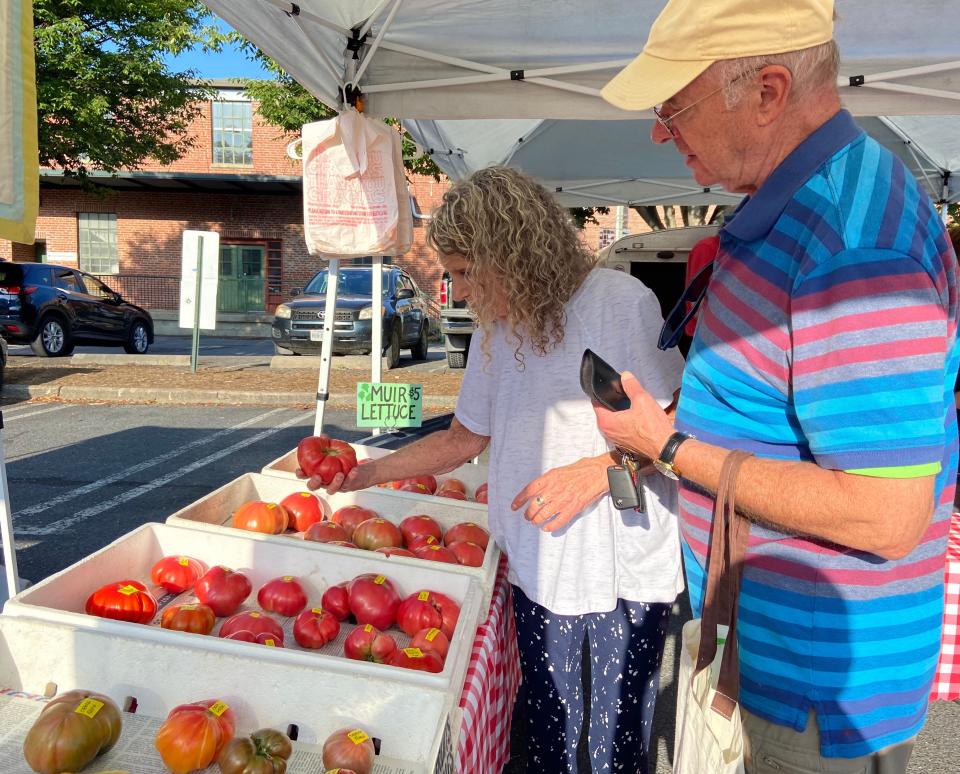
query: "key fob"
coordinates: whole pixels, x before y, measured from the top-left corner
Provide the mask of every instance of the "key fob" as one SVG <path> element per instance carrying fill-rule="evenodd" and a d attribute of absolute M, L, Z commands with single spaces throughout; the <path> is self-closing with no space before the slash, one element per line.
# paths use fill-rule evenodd
<path fill-rule="evenodd" d="M 626 510 L 633 509 L 642 512 L 646 509 L 643 498 L 642 489 L 635 486 L 630 470 L 623 465 L 615 465 L 607 468 L 609 491 L 615 507 L 619 510 Z"/>

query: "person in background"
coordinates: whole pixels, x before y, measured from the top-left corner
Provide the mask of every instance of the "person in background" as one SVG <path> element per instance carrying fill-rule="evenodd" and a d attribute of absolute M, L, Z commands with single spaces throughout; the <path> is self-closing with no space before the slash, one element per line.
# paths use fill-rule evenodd
<path fill-rule="evenodd" d="M 588 347 L 619 369 L 632 368 L 658 405 L 669 406 L 679 385 L 683 361 L 677 352 L 658 351 L 655 338 L 663 321 L 655 295 L 639 281 L 620 272 L 598 268 L 567 214 L 546 190 L 525 175 L 503 166 L 481 170 L 450 188 L 429 224 L 428 238 L 452 278 L 455 298 L 468 300 L 479 321 L 451 427 L 334 479 L 327 490 L 357 490 L 387 481 L 449 471 L 489 449 L 489 525 L 493 539 L 508 556 L 525 693 L 529 772 L 577 772 L 577 746 L 584 719 L 582 655 L 588 641 L 591 666 L 589 749 L 593 771 L 647 772 L 650 738 L 668 615 L 682 584 L 674 484 L 656 476 L 645 486 L 646 512 L 616 511 L 608 494 L 606 467 L 621 461 L 597 429 L 591 404 L 579 386 L 580 361 Z"/>
<path fill-rule="evenodd" d="M 720 245 L 685 368 L 677 413 L 671 419 L 635 378 L 623 376 L 631 408 L 618 413 L 596 408 L 598 425 L 610 441 L 654 459 L 665 475 L 680 478 L 681 537 L 693 611 L 701 610 L 714 498 L 723 462 L 732 449 L 752 452 L 738 475 L 736 503 L 752 525 L 739 602 L 740 693 L 748 772 L 904 772 L 924 717 L 940 644 L 946 538 L 956 483 L 958 440 L 952 393 L 959 369 L 957 260 L 932 201 L 899 160 L 863 132 L 839 103 L 832 0 L 670 0 L 651 29 L 644 51 L 603 89 L 605 99 L 627 110 L 654 109 L 653 142 L 674 144 L 699 184 L 747 195 L 720 233 Z M 667 318 L 660 345 L 675 344 L 687 316 L 682 304 Z"/>

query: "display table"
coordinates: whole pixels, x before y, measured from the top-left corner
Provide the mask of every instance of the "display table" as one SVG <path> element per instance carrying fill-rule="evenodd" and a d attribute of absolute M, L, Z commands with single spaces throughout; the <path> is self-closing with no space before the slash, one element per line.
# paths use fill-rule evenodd
<path fill-rule="evenodd" d="M 510 731 L 514 705 L 520 681 L 520 666 L 513 609 L 511 587 L 507 580 L 507 568 L 506 557 L 502 557 L 498 568 L 488 615 L 478 628 L 460 701 L 462 721 L 456 753 L 457 771 L 461 774 L 497 774 L 510 758 Z"/>
<path fill-rule="evenodd" d="M 945 606 L 941 650 L 930 699 L 935 700 L 960 700 L 960 513 L 953 513 L 948 540 L 945 574 Z"/>

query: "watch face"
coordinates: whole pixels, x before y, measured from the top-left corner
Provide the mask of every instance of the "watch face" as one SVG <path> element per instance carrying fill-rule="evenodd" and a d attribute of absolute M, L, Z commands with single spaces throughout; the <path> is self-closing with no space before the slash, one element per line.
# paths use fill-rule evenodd
<path fill-rule="evenodd" d="M 654 461 L 654 465 L 660 473 L 674 480 L 678 480 L 679 478 L 673 466 L 663 462 L 659 459 Z"/>

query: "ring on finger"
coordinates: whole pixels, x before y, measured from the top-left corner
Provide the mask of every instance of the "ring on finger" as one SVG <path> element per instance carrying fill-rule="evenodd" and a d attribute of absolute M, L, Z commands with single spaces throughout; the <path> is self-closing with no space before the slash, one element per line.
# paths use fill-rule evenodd
<path fill-rule="evenodd" d="M 542 507 L 546 502 L 545 498 L 541 495 L 537 495 L 534 499 L 534 500 L 537 505 Z"/>

